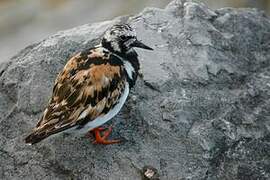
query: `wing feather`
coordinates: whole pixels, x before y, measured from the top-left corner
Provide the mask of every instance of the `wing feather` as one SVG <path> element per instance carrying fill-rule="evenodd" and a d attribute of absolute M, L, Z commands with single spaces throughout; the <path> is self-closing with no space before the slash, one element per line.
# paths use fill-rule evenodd
<path fill-rule="evenodd" d="M 26 138 L 26 142 L 31 143 L 36 143 L 49 136 L 56 133 L 75 126 L 78 125 L 83 125 L 99 116 L 108 112 L 117 102 L 125 87 L 124 71 L 124 67 L 120 64 L 111 65 L 109 61 L 109 56 L 104 56 L 98 49 L 89 50 L 88 55 L 80 53 L 75 56 L 68 61 L 63 70 L 58 76 L 55 82 L 51 99 L 41 118 L 33 132 Z M 86 118 L 79 118 L 83 112 L 86 113 Z"/>

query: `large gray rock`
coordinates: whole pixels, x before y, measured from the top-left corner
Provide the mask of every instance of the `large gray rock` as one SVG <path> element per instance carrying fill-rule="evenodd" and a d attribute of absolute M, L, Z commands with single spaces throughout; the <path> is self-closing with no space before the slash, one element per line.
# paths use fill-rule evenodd
<path fill-rule="evenodd" d="M 141 179 L 144 170 L 149 166 L 155 168 L 160 179 L 270 179 L 270 26 L 270 20 L 260 11 L 253 9 L 238 9 L 226 8 L 213 11 L 202 4 L 175 0 L 164 9 L 147 8 L 137 16 L 120 18 L 110 21 L 77 27 L 73 29 L 61 32 L 26 48 L 8 62 L 0 66 L 0 179 Z M 97 44 L 104 31 L 113 24 L 120 21 L 129 21 L 137 30 L 139 38 L 156 50 L 152 52 L 138 50 L 142 67 L 143 79 L 139 79 L 126 105 L 118 116 L 111 121 L 115 128 L 112 138 L 122 138 L 122 144 L 105 146 L 101 145 L 94 145 L 86 138 L 62 134 L 33 146 L 24 145 L 23 139 L 37 121 L 49 98 L 55 77 L 72 54 L 85 48 Z"/>

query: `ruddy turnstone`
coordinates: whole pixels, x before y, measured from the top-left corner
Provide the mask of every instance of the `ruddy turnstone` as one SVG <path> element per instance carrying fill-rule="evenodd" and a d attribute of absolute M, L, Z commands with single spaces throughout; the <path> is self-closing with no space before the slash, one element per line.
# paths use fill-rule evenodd
<path fill-rule="evenodd" d="M 86 132 L 93 132 L 95 136 L 95 143 L 106 144 L 110 144 L 120 142 L 117 140 L 106 140 L 112 130 L 111 126 L 108 130 L 99 127 L 114 117 L 120 110 L 123 106 L 128 96 L 130 90 L 135 84 L 140 66 L 137 53 L 135 52 L 134 47 L 152 50 L 154 50 L 137 40 L 135 31 L 129 24 L 119 24 L 113 26 L 106 31 L 101 41 L 100 45 L 94 47 L 83 51 L 70 58 L 64 68 L 59 74 L 55 81 L 51 98 L 41 118 L 36 126 L 32 131 L 25 139 L 26 143 L 34 144 L 54 134 L 70 130 L 76 131 L 85 134 L 89 134 Z"/>

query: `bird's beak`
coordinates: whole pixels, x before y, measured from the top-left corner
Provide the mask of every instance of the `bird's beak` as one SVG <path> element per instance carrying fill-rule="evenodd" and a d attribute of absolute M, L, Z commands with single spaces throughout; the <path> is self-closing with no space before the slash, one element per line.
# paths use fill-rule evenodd
<path fill-rule="evenodd" d="M 153 50 L 151 47 L 147 46 L 141 42 L 137 40 L 132 43 L 132 47 L 135 47 L 149 50 Z"/>

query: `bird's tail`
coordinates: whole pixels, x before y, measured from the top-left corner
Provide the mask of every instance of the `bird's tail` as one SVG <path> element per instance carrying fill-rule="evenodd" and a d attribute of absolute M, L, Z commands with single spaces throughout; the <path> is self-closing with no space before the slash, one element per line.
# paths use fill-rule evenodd
<path fill-rule="evenodd" d="M 48 138 L 48 134 L 44 133 L 45 132 L 35 131 L 35 130 L 25 138 L 25 143 L 30 144 L 32 145 L 37 143 L 46 138 L 47 136 Z"/>
<path fill-rule="evenodd" d="M 42 126 L 34 129 L 25 139 L 25 143 L 33 145 L 52 135 L 60 132 L 73 127 L 77 125 L 75 124 L 69 124 L 62 126 L 59 127 L 54 124 L 46 125 L 46 124 Z"/>

